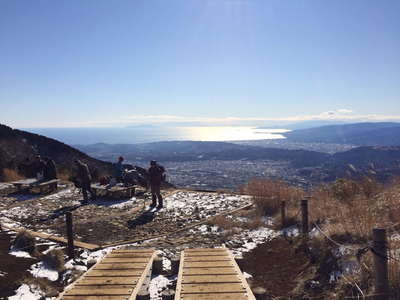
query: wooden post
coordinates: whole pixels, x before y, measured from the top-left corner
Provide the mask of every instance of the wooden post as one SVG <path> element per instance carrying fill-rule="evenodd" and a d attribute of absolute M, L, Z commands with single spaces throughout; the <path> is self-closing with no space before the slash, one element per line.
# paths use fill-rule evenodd
<path fill-rule="evenodd" d="M 157 275 L 162 273 L 163 269 L 163 258 L 159 256 L 156 256 L 153 261 L 152 269 L 152 273 Z"/>
<path fill-rule="evenodd" d="M 66 212 L 66 224 L 67 228 L 68 250 L 68 255 L 70 259 L 74 259 L 74 249 L 73 228 L 72 213 L 70 212 Z"/>
<path fill-rule="evenodd" d="M 172 275 L 177 275 L 179 271 L 180 259 L 180 257 L 178 256 L 176 256 L 171 259 L 171 271 Z"/>
<path fill-rule="evenodd" d="M 302 232 L 303 236 L 307 236 L 309 231 L 308 210 L 308 199 L 303 199 L 305 200 L 301 200 L 301 204 L 302 220 Z"/>
<path fill-rule="evenodd" d="M 285 201 L 281 201 L 281 227 L 284 228 L 286 223 L 286 203 Z"/>
<path fill-rule="evenodd" d="M 373 228 L 373 247 L 372 251 L 374 255 L 373 254 L 374 266 L 374 279 L 375 293 L 374 300 L 388 300 L 389 298 L 388 270 L 387 243 L 386 234 L 386 230 L 379 228 Z"/>

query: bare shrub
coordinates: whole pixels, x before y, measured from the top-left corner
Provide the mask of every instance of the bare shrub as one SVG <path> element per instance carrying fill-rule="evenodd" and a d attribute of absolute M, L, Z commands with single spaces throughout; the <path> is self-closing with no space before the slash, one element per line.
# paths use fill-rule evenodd
<path fill-rule="evenodd" d="M 24 177 L 17 172 L 16 170 L 7 168 L 5 168 L 2 170 L 3 176 L 3 180 L 7 182 L 15 181 L 23 179 Z"/>
<path fill-rule="evenodd" d="M 273 215 L 278 212 L 282 201 L 286 201 L 287 205 L 289 205 L 299 200 L 303 197 L 304 193 L 300 188 L 293 187 L 282 181 L 277 180 L 265 179 L 252 179 L 244 188 L 245 192 L 253 197 L 253 201 L 257 209 L 261 215 Z"/>
<path fill-rule="evenodd" d="M 25 231 L 20 231 L 16 236 L 15 240 L 14 241 L 14 248 L 17 250 L 25 251 L 31 254 L 34 254 L 36 250 L 36 246 L 35 237 L 28 232 L 24 230 Z"/>
<path fill-rule="evenodd" d="M 64 270 L 64 266 L 65 262 L 64 255 L 63 251 L 59 249 L 53 249 L 48 252 L 47 253 L 42 255 L 41 258 L 44 264 L 51 268 L 60 272 Z"/>

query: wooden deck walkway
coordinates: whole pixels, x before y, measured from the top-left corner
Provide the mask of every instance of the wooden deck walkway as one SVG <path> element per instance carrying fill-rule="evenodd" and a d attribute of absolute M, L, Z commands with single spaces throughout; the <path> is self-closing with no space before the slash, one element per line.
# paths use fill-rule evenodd
<path fill-rule="evenodd" d="M 115 250 L 107 255 L 60 295 L 57 299 L 73 300 L 90 299 L 111 300 L 135 300 L 136 296 L 147 276 L 151 271 L 151 267 L 156 254 L 153 249 L 131 250 Z"/>
<path fill-rule="evenodd" d="M 256 300 L 250 289 L 231 252 L 225 248 L 214 248 L 214 249 L 200 248 L 196 249 L 186 249 L 181 254 L 181 260 L 175 297 L 175 300 L 225 300 L 229 299 L 236 300 Z"/>

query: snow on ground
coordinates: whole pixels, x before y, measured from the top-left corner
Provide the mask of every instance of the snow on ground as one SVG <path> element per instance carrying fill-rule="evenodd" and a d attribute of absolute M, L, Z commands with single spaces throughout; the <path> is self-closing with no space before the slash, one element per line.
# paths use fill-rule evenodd
<path fill-rule="evenodd" d="M 15 257 L 26 258 L 32 258 L 32 257 L 29 253 L 25 251 L 15 250 L 11 249 L 9 252 L 9 254 L 15 256 Z"/>
<path fill-rule="evenodd" d="M 241 246 L 232 250 L 233 254 L 236 255 L 242 254 L 243 252 L 247 252 L 257 247 L 257 245 L 264 243 L 280 235 L 280 233 L 274 230 L 265 227 L 261 227 L 253 230 L 246 230 L 234 235 L 230 239 L 230 241 L 241 242 L 242 244 Z"/>
<path fill-rule="evenodd" d="M 161 294 L 162 294 L 163 289 L 164 291 L 170 283 L 176 280 L 177 276 L 170 277 L 166 277 L 162 275 L 157 275 L 159 276 L 152 276 L 149 287 L 150 299 L 153 300 L 161 300 L 162 298 Z"/>
<path fill-rule="evenodd" d="M 59 274 L 57 270 L 50 269 L 46 264 L 42 262 L 39 262 L 31 266 L 31 268 L 29 271 L 34 277 L 38 278 L 38 277 L 42 278 L 46 278 L 50 280 L 50 281 L 54 281 L 58 280 Z"/>
<path fill-rule="evenodd" d="M 40 290 L 37 289 L 26 284 L 22 284 L 16 291 L 16 295 L 7 298 L 10 300 L 37 300 L 43 298 L 41 294 Z"/>
<path fill-rule="evenodd" d="M 242 195 L 235 195 L 211 193 L 194 192 L 184 191 L 179 191 L 169 196 L 164 201 L 165 213 L 174 214 L 177 216 L 182 215 L 191 215 L 198 212 L 200 217 L 204 218 L 210 216 L 245 205 L 250 202 L 250 197 Z"/>

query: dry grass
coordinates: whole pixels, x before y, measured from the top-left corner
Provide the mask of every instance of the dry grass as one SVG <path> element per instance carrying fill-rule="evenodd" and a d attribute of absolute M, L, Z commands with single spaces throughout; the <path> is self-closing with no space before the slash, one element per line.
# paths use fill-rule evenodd
<path fill-rule="evenodd" d="M 374 227 L 387 227 L 395 223 L 400 221 L 399 216 L 400 211 L 397 204 L 399 186 L 391 184 L 385 187 L 374 180 L 370 178 L 364 178 L 359 181 L 345 180 L 341 179 L 329 185 L 324 185 L 314 190 L 312 194 L 312 199 L 309 206 L 311 223 L 322 219 L 328 225 L 324 227 L 329 230 L 329 234 L 338 238 L 351 236 L 356 242 L 369 240 L 371 232 Z"/>
<path fill-rule="evenodd" d="M 41 258 L 44 264 L 48 266 L 50 268 L 54 270 L 56 270 L 60 272 L 64 270 L 65 261 L 64 257 L 64 253 L 62 250 L 58 249 L 54 249 L 42 255 Z"/>
<path fill-rule="evenodd" d="M 272 216 L 276 214 L 280 209 L 282 201 L 285 201 L 287 208 L 295 206 L 298 201 L 303 198 L 304 194 L 303 190 L 299 188 L 291 186 L 284 182 L 283 181 L 267 179 L 252 179 L 247 185 L 243 187 L 243 191 L 247 194 L 253 196 L 253 201 L 260 215 L 268 216 Z"/>
<path fill-rule="evenodd" d="M 320 223 L 325 233 L 336 241 L 343 244 L 354 244 L 360 247 L 371 241 L 371 235 L 373 228 L 392 228 L 396 224 L 400 224 L 400 178 L 393 179 L 391 183 L 384 185 L 369 177 L 365 177 L 358 180 L 340 179 L 331 184 L 321 185 L 310 192 L 311 197 L 309 203 L 309 218 L 311 223 Z M 299 203 L 305 193 L 296 187 L 292 187 L 281 181 L 254 179 L 244 187 L 244 192 L 252 196 L 256 207 L 260 215 L 276 216 L 276 223 L 280 223 L 279 213 L 281 201 L 285 201 L 287 219 L 294 223 L 300 220 L 299 209 Z M 365 295 L 372 293 L 372 273 L 373 266 L 372 254 L 368 253 L 361 258 L 363 262 L 360 273 L 342 277 L 337 284 L 337 295 L 341 295 L 338 299 L 343 296 L 361 296 L 360 288 Z M 394 299 L 400 299 L 400 239 L 393 239 L 392 232 L 388 229 L 390 256 L 395 259 L 389 259 L 389 276 L 391 292 L 396 294 Z"/>
<path fill-rule="evenodd" d="M 16 250 L 26 251 L 27 252 L 33 255 L 36 251 L 36 244 L 35 237 L 30 234 L 29 232 L 25 231 L 20 231 L 16 236 L 13 245 Z"/>
<path fill-rule="evenodd" d="M 2 176 L 4 181 L 7 182 L 15 181 L 23 179 L 24 177 L 22 176 L 15 170 L 7 168 L 4 168 L 2 171 Z"/>

